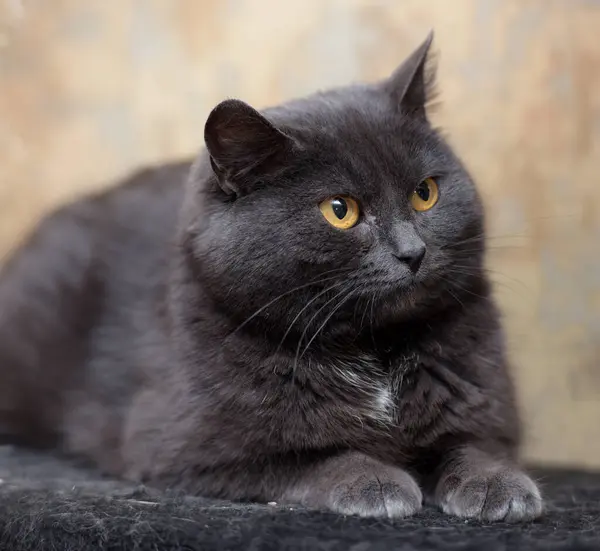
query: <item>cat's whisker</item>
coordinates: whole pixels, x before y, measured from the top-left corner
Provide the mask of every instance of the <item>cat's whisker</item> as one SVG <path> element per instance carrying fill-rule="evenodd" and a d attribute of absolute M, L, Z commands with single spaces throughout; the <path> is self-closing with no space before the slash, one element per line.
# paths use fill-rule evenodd
<path fill-rule="evenodd" d="M 449 284 L 449 286 L 453 286 L 457 287 L 462 291 L 467 293 L 477 298 L 485 300 L 489 300 L 489 297 L 481 295 L 470 290 L 465 287 L 458 284 L 455 280 L 451 280 L 443 276 L 439 276 L 442 280 Z M 449 287 L 448 292 L 456 299 L 457 297 L 452 294 Z M 463 303 L 459 301 L 462 306 L 464 307 Z"/>
<path fill-rule="evenodd" d="M 365 323 L 367 308 L 370 298 L 369 297 L 365 300 L 360 299 L 356 301 L 355 307 L 355 311 L 360 306 L 364 306 L 362 313 L 361 319 L 360 323 L 358 327 L 358 333 L 356 334 L 361 334 Z M 368 281 L 364 281 L 356 290 L 360 293 L 369 287 L 370 283 Z"/>
<path fill-rule="evenodd" d="M 491 255 L 498 251 L 513 250 L 522 250 L 527 246 L 524 244 L 504 244 L 502 245 L 486 245 L 485 250 L 481 247 L 465 248 L 456 249 L 458 248 L 448 248 L 445 250 L 452 250 L 452 252 L 456 258 L 471 258 L 473 254 L 478 253 L 486 252 Z"/>
<path fill-rule="evenodd" d="M 296 287 L 279 295 L 265 304 L 250 316 L 235 329 L 232 332 L 229 336 L 234 334 L 270 306 L 279 300 L 293 293 L 311 286 L 327 282 L 335 279 L 341 275 L 345 271 L 351 271 L 351 268 L 340 268 L 328 271 L 320 275 L 324 275 L 329 273 L 338 272 L 336 275 L 326 278 L 311 281 L 302 285 Z"/>
<path fill-rule="evenodd" d="M 446 272 L 449 276 L 450 275 L 454 274 L 462 276 L 469 276 L 474 275 L 473 272 L 468 272 L 452 269 L 451 269 Z M 499 281 L 493 279 L 493 285 L 502 287 L 516 293 L 518 291 L 506 283 Z M 454 280 L 452 284 L 464 290 L 464 287 L 458 285 L 458 283 Z"/>
<path fill-rule="evenodd" d="M 342 281 L 328 287 L 316 295 L 309 301 L 302 308 L 293 319 L 286 330 L 275 351 L 274 355 L 277 355 L 281 347 L 295 324 L 301 316 L 310 306 L 312 304 L 320 298 L 321 296 L 345 283 Z"/>
<path fill-rule="evenodd" d="M 363 313 L 361 318 L 361 322 L 359 328 L 359 333 L 361 333 L 364 326 L 365 321 L 368 310 L 369 303 L 370 299 L 367 299 L 367 300 L 364 306 Z"/>
<path fill-rule="evenodd" d="M 358 309 L 360 302 L 361 301 L 357 300 L 354 305 L 353 312 L 353 322 L 356 324 L 358 312 Z M 360 333 L 360 330 L 359 331 Z"/>
<path fill-rule="evenodd" d="M 341 291 L 337 293 L 330 299 L 325 302 L 308 321 L 299 339 L 296 351 L 293 368 L 293 373 L 296 373 L 297 364 L 299 357 L 299 353 L 304 339 L 312 323 L 318 316 L 328 305 L 346 292 L 346 289 L 342 289 Z"/>
<path fill-rule="evenodd" d="M 371 298 L 370 309 L 370 333 L 372 344 L 375 350 L 377 350 L 377 346 L 373 328 L 374 324 L 374 306 L 376 301 L 379 297 L 380 293 L 373 293 Z"/>
<path fill-rule="evenodd" d="M 346 295 L 332 310 L 308 342 L 304 348 L 302 352 L 298 358 L 300 360 L 325 326 L 333 316 L 344 304 L 350 297 L 354 289 L 350 289 Z"/>
<path fill-rule="evenodd" d="M 504 244 L 500 245 L 487 245 L 484 251 L 491 252 L 499 250 L 516 249 L 522 249 L 527 246 L 524 244 Z M 453 250 L 457 256 L 465 255 L 465 254 L 481 252 L 483 251 L 483 248 L 479 248 L 478 247 L 465 249 L 465 248 L 458 249 L 448 248 Z"/>
<path fill-rule="evenodd" d="M 464 303 L 459 299 L 457 295 L 455 295 L 448 287 L 448 292 L 461 306 L 464 310 L 465 306 Z"/>
<path fill-rule="evenodd" d="M 355 290 L 358 291 L 359 296 L 361 295 L 362 291 L 368 288 L 370 284 L 367 276 L 362 283 L 355 287 Z M 353 319 L 356 324 L 358 312 L 359 307 L 365 302 L 359 299 L 355 303 L 353 310 Z M 357 334 L 361 333 L 365 318 L 365 308 L 363 311 L 361 318 L 360 324 L 357 326 L 358 330 Z"/>
<path fill-rule="evenodd" d="M 494 285 L 505 287 L 511 291 L 519 293 L 521 296 L 523 290 L 529 292 L 530 290 L 528 286 L 523 282 L 517 279 L 511 277 L 499 271 L 484 267 L 481 268 L 488 276 L 493 277 L 492 281 Z M 478 276 L 478 271 L 470 266 L 453 265 L 445 272 L 449 274 L 453 273 L 466 276 Z M 519 290 L 505 282 L 499 281 L 493 276 L 501 276 L 511 282 L 512 282 L 522 288 Z"/>
<path fill-rule="evenodd" d="M 486 267 L 481 267 L 487 274 L 494 276 L 501 276 L 523 287 L 525 290 L 530 291 L 529 287 L 522 281 L 507 275 L 502 272 Z M 461 269 L 466 269 L 465 275 L 476 275 L 477 272 L 475 270 L 469 271 L 470 266 L 460 265 L 452 265 L 452 269 L 456 268 Z"/>
<path fill-rule="evenodd" d="M 521 239 L 529 237 L 528 235 L 523 233 L 519 234 L 490 235 L 488 235 L 485 233 L 481 233 L 462 240 L 456 241 L 442 246 L 439 248 L 443 250 L 456 248 L 466 244 L 472 243 L 485 242 L 489 242 L 493 240 L 506 239 Z"/>

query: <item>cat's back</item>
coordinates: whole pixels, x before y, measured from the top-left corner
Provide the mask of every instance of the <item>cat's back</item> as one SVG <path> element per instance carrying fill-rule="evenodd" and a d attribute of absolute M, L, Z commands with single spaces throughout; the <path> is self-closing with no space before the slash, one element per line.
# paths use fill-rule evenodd
<path fill-rule="evenodd" d="M 83 291 L 86 286 L 90 288 L 88 295 L 93 295 L 96 302 L 103 298 L 105 303 L 110 301 L 110 296 L 116 294 L 123 307 L 140 296 L 140 292 L 163 276 L 167 266 L 169 250 L 174 241 L 178 217 L 190 164 L 185 161 L 144 168 L 131 174 L 109 188 L 94 194 L 89 194 L 58 209 L 45 218 L 7 264 L 10 273 L 11 264 L 19 264 L 22 258 L 33 257 L 45 274 L 54 274 L 57 280 L 69 281 L 77 291 Z M 104 304 L 105 309 L 112 305 Z"/>
<path fill-rule="evenodd" d="M 45 217 L 28 237 L 5 261 L 0 269 L 0 396 L 0 437 L 7 434 L 29 435 L 38 443 L 43 433 L 54 432 L 64 414 L 65 389 L 79 387 L 87 380 L 86 386 L 114 395 L 113 383 L 125 372 L 131 373 L 137 321 L 143 308 L 150 308 L 161 280 L 165 277 L 170 249 L 174 239 L 189 163 L 179 162 L 145 169 L 137 172 L 107 190 L 81 198 L 59 208 Z"/>
<path fill-rule="evenodd" d="M 142 336 L 155 328 L 151 326 L 163 299 L 173 249 L 176 245 L 177 227 L 189 165 L 184 162 L 143 169 L 119 185 L 74 207 L 90 211 L 90 226 L 86 228 L 92 246 L 89 273 L 92 279 L 91 288 L 96 295 L 90 301 L 96 304 L 90 348 L 93 363 L 99 359 L 114 365 L 119 358 L 123 364 L 131 364 L 135 346 Z M 86 292 L 86 303 L 91 293 Z"/>
<path fill-rule="evenodd" d="M 146 244 L 154 252 L 166 236 L 168 240 L 176 226 L 185 183 L 190 165 L 187 161 L 151 167 L 136 172 L 117 185 L 97 195 L 89 197 L 70 207 L 75 209 L 88 210 L 94 225 L 94 231 L 98 233 L 98 242 L 108 247 L 112 241 L 115 246 L 105 250 L 109 253 L 118 251 L 128 247 L 135 248 L 130 252 L 147 253 Z"/>
<path fill-rule="evenodd" d="M 82 231 L 87 234 L 90 250 L 89 274 L 94 279 L 95 289 L 101 298 L 99 317 L 122 332 L 127 321 L 135 311 L 147 306 L 165 284 L 172 248 L 175 244 L 179 214 L 190 164 L 186 162 L 179 162 L 142 169 L 112 188 L 66 207 L 86 221 Z"/>
<path fill-rule="evenodd" d="M 97 295 L 112 284 L 135 279 L 138 288 L 145 274 L 155 275 L 166 262 L 169 248 L 173 243 L 190 163 L 183 161 L 141 169 L 107 189 L 81 197 L 56 209 L 43 218 L 29 235 L 0 265 L 0 301 L 4 313 L 13 301 L 11 297 L 21 296 L 31 306 L 41 306 L 53 295 L 68 293 L 90 285 Z"/>

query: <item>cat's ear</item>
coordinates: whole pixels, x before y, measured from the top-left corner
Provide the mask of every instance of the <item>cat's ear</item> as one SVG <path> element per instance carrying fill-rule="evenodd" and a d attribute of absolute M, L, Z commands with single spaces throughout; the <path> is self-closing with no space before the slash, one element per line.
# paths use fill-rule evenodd
<path fill-rule="evenodd" d="M 385 90 L 391 97 L 395 105 L 404 113 L 423 118 L 426 118 L 426 104 L 431 98 L 433 80 L 435 76 L 435 70 L 428 66 L 429 53 L 433 39 L 433 29 L 421 45 L 417 47 L 383 84 Z"/>
<path fill-rule="evenodd" d="M 217 105 L 209 115 L 205 125 L 204 136 L 207 149 L 210 156 L 212 167 L 224 191 L 229 194 L 238 194 L 246 192 L 248 183 L 259 174 L 275 170 L 281 165 L 285 154 L 293 145 L 292 140 L 277 128 L 255 109 L 241 100 L 229 99 Z"/>

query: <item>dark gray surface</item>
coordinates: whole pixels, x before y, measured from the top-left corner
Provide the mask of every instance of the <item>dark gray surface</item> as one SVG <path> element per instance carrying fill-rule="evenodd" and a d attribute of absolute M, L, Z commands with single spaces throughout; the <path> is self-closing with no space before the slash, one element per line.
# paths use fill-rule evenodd
<path fill-rule="evenodd" d="M 0 448 L 0 550 L 72 550 L 95 549 L 112 550 L 131 549 L 148 550 L 179 549 L 192 550 L 285 549 L 305 549 L 366 551 L 391 549 L 404 551 L 437 549 L 494 551 L 521 549 L 558 550 L 600 550 L 600 474 L 568 472 L 535 472 L 549 500 L 547 513 L 539 521 L 524 525 L 486 524 L 449 518 L 429 508 L 412 518 L 394 521 L 352 518 L 289 507 L 238 504 L 166 494 L 113 481 L 53 457 L 8 447 Z"/>

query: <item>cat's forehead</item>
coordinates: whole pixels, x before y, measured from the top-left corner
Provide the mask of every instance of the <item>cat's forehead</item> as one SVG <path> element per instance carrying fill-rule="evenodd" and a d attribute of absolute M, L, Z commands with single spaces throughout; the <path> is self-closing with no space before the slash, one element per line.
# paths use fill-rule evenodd
<path fill-rule="evenodd" d="M 267 116 L 279 127 L 309 147 L 332 149 L 356 148 L 354 154 L 359 155 L 372 149 L 402 154 L 404 148 L 409 155 L 412 148 L 432 148 L 436 146 L 437 137 L 427 122 L 403 116 L 389 98 L 378 89 L 367 85 L 355 85 L 321 92 L 296 100 L 291 101 L 266 112 Z"/>
<path fill-rule="evenodd" d="M 445 148 L 427 121 L 405 116 L 379 90 L 363 86 L 356 86 L 316 94 L 281 106 L 267 113 L 273 122 L 305 146 L 309 156 L 314 160 L 322 161 L 318 165 L 339 172 L 353 173 L 374 182 L 396 180 L 399 175 L 408 175 L 407 185 L 411 185 L 411 176 L 417 179 L 439 169 L 437 165 L 444 157 Z"/>
<path fill-rule="evenodd" d="M 320 92 L 298 99 L 290 101 L 267 111 L 267 115 L 279 126 L 286 128 L 293 133 L 307 133 L 326 135 L 338 135 L 344 133 L 370 133 L 380 131 L 386 127 L 391 128 L 399 127 L 401 121 L 394 119 L 389 101 L 381 93 L 366 86 L 358 86 L 348 87 Z"/>

